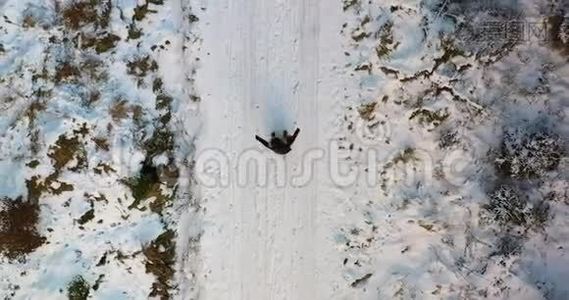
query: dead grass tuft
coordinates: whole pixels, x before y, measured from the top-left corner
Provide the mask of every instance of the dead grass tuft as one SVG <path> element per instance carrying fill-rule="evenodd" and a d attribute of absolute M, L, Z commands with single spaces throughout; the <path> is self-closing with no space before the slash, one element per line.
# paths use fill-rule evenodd
<path fill-rule="evenodd" d="M 150 244 L 143 248 L 143 253 L 146 257 L 146 272 L 151 273 L 156 277 L 156 281 L 152 284 L 152 290 L 149 296 L 152 297 L 158 297 L 163 300 L 170 298 L 171 281 L 174 275 L 175 251 L 175 233 L 171 230 L 167 230 L 159 236 Z"/>
<path fill-rule="evenodd" d="M 81 76 L 80 75 L 80 72 L 78 68 L 74 66 L 67 62 L 66 62 L 59 65 L 56 70 L 55 77 L 54 79 L 56 83 L 69 82 L 71 82 L 76 81 L 77 77 Z"/>
<path fill-rule="evenodd" d="M 112 5 L 110 0 L 102 1 L 88 0 L 86 1 L 74 1 L 64 9 L 62 15 L 64 24 L 70 29 L 74 30 L 78 30 L 85 26 L 91 25 L 95 26 L 96 29 L 109 27 Z"/>
<path fill-rule="evenodd" d="M 377 102 L 369 102 L 371 103 L 366 103 L 361 105 L 358 109 L 358 113 L 359 113 L 361 118 L 367 121 L 371 121 L 374 118 L 375 114 L 374 116 L 375 109 L 377 105 Z"/>
<path fill-rule="evenodd" d="M 32 252 L 39 247 L 45 242 L 45 238 L 40 235 L 37 230 L 37 224 L 39 220 L 39 206 L 30 201 L 24 203 L 21 198 L 15 199 L 3 198 L 0 202 L 0 252 L 10 259 L 20 259 Z"/>
<path fill-rule="evenodd" d="M 75 158 L 79 158 L 77 154 L 83 146 L 78 137 L 74 136 L 70 138 L 64 135 L 61 135 L 56 142 L 55 145 L 50 148 L 51 152 L 47 154 L 53 160 L 53 165 L 55 169 L 60 170 Z M 80 164 L 78 161 L 78 165 Z"/>

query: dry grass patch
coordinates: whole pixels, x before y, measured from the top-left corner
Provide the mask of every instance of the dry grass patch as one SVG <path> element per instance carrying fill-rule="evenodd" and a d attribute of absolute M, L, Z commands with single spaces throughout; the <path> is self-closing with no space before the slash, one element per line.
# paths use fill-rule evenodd
<path fill-rule="evenodd" d="M 39 220 L 39 206 L 32 201 L 24 202 L 21 197 L 17 199 L 3 198 L 0 202 L 0 253 L 11 259 L 18 259 L 22 258 L 27 254 L 33 252 L 45 242 L 45 238 L 40 235 L 37 230 L 37 224 Z"/>
<path fill-rule="evenodd" d="M 170 293 L 169 291 L 172 287 L 171 282 L 175 272 L 173 267 L 175 262 L 175 233 L 171 230 L 167 230 L 148 245 L 143 248 L 143 253 L 146 257 L 146 272 L 151 273 L 156 277 L 156 281 L 153 283 L 151 292 L 148 296 L 152 297 L 158 297 L 163 300 L 170 299 Z"/>

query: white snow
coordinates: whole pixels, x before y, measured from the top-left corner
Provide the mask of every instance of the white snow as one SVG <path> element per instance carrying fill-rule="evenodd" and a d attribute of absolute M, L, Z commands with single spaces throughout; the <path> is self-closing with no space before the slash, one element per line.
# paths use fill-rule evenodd
<path fill-rule="evenodd" d="M 339 4 L 332 5 L 335 14 L 324 14 L 321 4 L 314 2 L 217 1 L 209 3 L 205 12 L 199 14 L 203 38 L 202 61 L 197 77 L 197 84 L 202 96 L 203 128 L 197 142 L 197 158 L 213 155 L 213 149 L 218 150 L 228 156 L 228 186 L 205 187 L 201 191 L 205 213 L 200 252 L 203 264 L 199 274 L 200 295 L 208 299 L 264 299 L 273 298 L 316 299 L 332 295 L 327 275 L 330 269 L 328 255 L 337 255 L 332 247 L 326 221 L 322 218 L 320 203 L 325 201 L 326 180 L 319 180 L 318 169 L 306 185 L 294 187 L 291 183 L 292 174 L 300 169 L 304 152 L 322 145 L 329 128 L 321 128 L 320 116 L 326 116 L 331 107 L 328 91 L 321 92 L 319 79 L 325 76 L 334 77 L 331 49 L 340 48 L 339 39 L 320 40 L 322 29 L 332 37 L 339 24 Z M 267 172 L 266 185 L 256 186 L 256 175 L 251 173 L 248 181 L 238 175 L 247 176 L 238 166 L 244 167 L 244 159 L 272 160 L 272 153 L 259 149 L 254 137 L 255 133 L 266 137 L 273 130 L 294 130 L 294 123 L 302 129 L 295 146 L 297 150 L 283 160 L 286 186 L 277 187 L 277 173 Z"/>
<path fill-rule="evenodd" d="M 419 1 L 314 1 L 224 0 L 112 1 L 109 26 L 105 30 L 120 37 L 115 46 L 102 53 L 75 45 L 73 35 L 98 28 L 92 24 L 79 30 L 67 28 L 58 11 L 74 1 L 30 1 L 0 0 L 0 196 L 2 219 L 10 201 L 21 199 L 37 202 L 39 217 L 36 228 L 46 241 L 19 260 L 0 257 L 0 296 L 10 299 L 65 299 L 71 282 L 79 275 L 88 283 L 92 299 L 147 299 L 163 278 L 150 271 L 156 265 L 144 250 L 168 230 L 175 232 L 175 261 L 164 261 L 168 296 L 175 299 L 563 299 L 569 296 L 564 280 L 569 275 L 568 160 L 569 117 L 567 46 L 533 38 L 510 45 L 503 40 L 470 41 L 460 34 L 484 30 L 485 22 L 540 21 L 567 8 L 565 4 L 507 0 L 483 3 L 439 0 Z M 516 138 L 503 149 L 504 132 L 529 136 L 539 130 L 560 141 L 559 162 L 547 170 L 549 151 L 535 149 L 539 143 L 516 144 Z M 255 141 L 255 134 L 268 139 L 273 131 L 292 131 L 301 130 L 290 154 L 278 156 Z M 491 194 L 502 186 L 520 197 L 523 208 L 499 198 L 498 208 L 492 207 Z M 67 61 L 81 73 L 55 83 L 56 71 Z M 160 212 L 150 205 L 161 196 L 150 192 L 145 199 L 134 199 L 149 188 L 157 188 L 168 203 Z M 152 149 L 168 146 L 168 137 L 147 142 L 161 129 L 173 135 L 173 148 L 151 155 Z M 61 137 L 77 139 L 62 145 L 62 149 L 81 148 L 70 156 L 55 157 Z M 145 76 L 131 74 L 134 62 L 149 57 Z M 176 175 L 144 173 L 143 162 Z M 167 109 L 158 107 L 157 96 L 171 97 Z M 539 168 L 538 177 L 511 173 Z M 143 31 L 140 38 L 131 38 L 130 25 Z M 512 155 L 516 166 L 503 166 L 506 155 Z M 102 64 L 99 69 L 83 65 L 88 59 Z M 68 159 L 64 167 L 55 168 L 57 160 Z M 11 237 L 0 230 L 0 244 Z M 87 167 L 75 169 L 80 163 L 84 154 Z M 30 15 L 36 25 L 24 25 Z M 518 167 L 537 161 L 530 169 Z M 88 73 L 103 70 L 98 78 Z M 78 130 L 85 122 L 88 133 Z"/>

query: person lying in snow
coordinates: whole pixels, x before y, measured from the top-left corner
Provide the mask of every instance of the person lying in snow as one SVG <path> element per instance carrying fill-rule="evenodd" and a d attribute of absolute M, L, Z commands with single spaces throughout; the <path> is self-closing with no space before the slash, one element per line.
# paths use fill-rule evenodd
<path fill-rule="evenodd" d="M 271 138 L 270 142 L 268 142 L 262 138 L 255 134 L 255 137 L 260 143 L 274 152 L 278 154 L 282 154 L 282 155 L 286 154 L 291 151 L 291 146 L 294 142 L 300 131 L 298 127 L 293 135 L 289 135 L 285 129 L 282 137 L 277 137 L 275 132 L 271 132 Z"/>

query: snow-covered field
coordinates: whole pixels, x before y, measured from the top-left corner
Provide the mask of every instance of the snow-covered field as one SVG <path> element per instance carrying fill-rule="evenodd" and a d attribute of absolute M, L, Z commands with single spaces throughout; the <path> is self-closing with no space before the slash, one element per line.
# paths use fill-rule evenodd
<path fill-rule="evenodd" d="M 10 299 L 568 299 L 569 199 L 569 81 L 569 6 L 562 1 L 502 0 L 498 1 L 228 0 L 0 0 L 0 297 Z M 255 134 L 268 138 L 272 131 L 293 130 L 297 127 L 302 131 L 287 156 L 276 155 L 255 141 Z"/>

